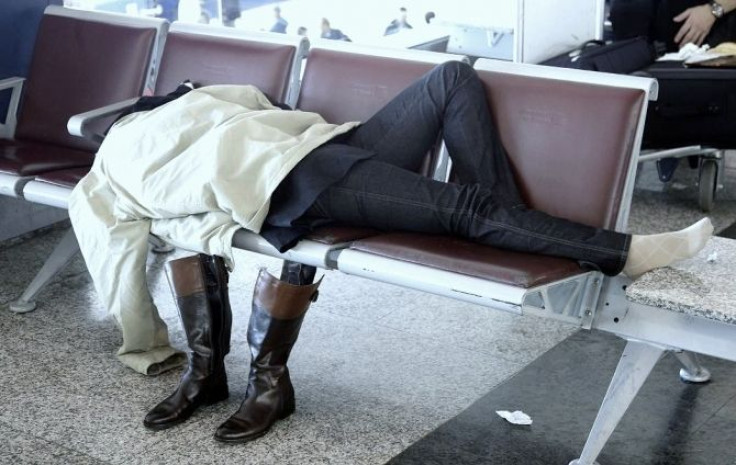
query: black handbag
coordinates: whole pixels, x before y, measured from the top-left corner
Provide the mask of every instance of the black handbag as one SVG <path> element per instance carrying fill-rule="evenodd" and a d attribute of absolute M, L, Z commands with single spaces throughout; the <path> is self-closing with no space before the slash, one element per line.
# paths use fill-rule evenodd
<path fill-rule="evenodd" d="M 646 67 L 653 63 L 655 59 L 654 47 L 643 37 L 636 38 L 608 43 L 596 40 L 587 41 L 579 47 L 540 63 L 544 65 L 623 74 L 628 74 Z"/>

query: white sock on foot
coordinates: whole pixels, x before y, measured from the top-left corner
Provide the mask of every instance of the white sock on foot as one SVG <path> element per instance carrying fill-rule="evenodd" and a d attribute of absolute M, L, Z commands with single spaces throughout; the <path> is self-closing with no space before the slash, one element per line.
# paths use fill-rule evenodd
<path fill-rule="evenodd" d="M 693 257 L 704 247 L 712 235 L 714 229 L 710 219 L 706 217 L 694 224 L 682 230 L 660 234 L 646 235 L 632 235 L 627 261 L 622 272 L 634 280 L 644 273 L 653 269 L 669 265 L 676 261 Z"/>

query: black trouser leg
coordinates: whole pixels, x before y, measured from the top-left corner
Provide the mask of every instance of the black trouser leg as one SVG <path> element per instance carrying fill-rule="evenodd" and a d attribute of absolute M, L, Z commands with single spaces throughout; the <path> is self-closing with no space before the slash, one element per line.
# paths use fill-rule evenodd
<path fill-rule="evenodd" d="M 498 200 L 491 189 L 480 184 L 459 184 L 438 182 L 389 164 L 371 160 L 358 163 L 342 181 L 323 192 L 306 215 L 331 219 L 341 223 L 378 228 L 384 230 L 398 230 L 436 234 L 456 235 L 484 244 L 510 250 L 570 258 L 593 265 L 607 274 L 614 275 L 620 272 L 626 260 L 630 236 L 589 226 L 555 217 L 518 205 L 512 206 Z"/>
<path fill-rule="evenodd" d="M 441 132 L 448 149 L 458 181 L 465 184 L 479 183 L 491 189 L 498 200 L 513 205 L 522 203 L 506 152 L 500 141 L 490 114 L 483 85 L 476 73 L 469 65 L 458 62 L 449 62 L 438 66 L 402 92 L 366 122 L 355 130 L 347 141 L 348 144 L 377 152 L 373 160 L 385 162 L 412 171 L 418 171 L 426 154 L 433 146 Z"/>

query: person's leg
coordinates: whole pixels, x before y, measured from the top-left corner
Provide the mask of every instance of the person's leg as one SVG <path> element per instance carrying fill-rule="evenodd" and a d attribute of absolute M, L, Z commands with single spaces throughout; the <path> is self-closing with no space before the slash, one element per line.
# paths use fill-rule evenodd
<path fill-rule="evenodd" d="M 306 216 L 330 219 L 339 223 L 375 228 L 387 231 L 403 231 L 460 236 L 479 243 L 510 250 L 564 257 L 592 264 L 608 274 L 617 274 L 625 264 L 630 236 L 584 225 L 531 210 L 522 205 L 511 206 L 498 200 L 491 189 L 481 184 L 460 184 L 439 182 L 389 164 L 373 160 L 366 160 L 357 164 L 342 181 L 324 191 L 307 212 Z"/>
<path fill-rule="evenodd" d="M 166 429 L 186 421 L 199 407 L 225 400 L 229 394 L 224 359 L 229 350 L 232 322 L 232 316 L 228 293 L 228 272 L 222 258 L 200 254 L 171 261 L 166 264 L 166 272 L 179 312 L 190 350 L 188 368 L 183 375 L 176 390 L 152 409 L 145 417 L 143 422 L 146 427 L 153 430 Z"/>
<path fill-rule="evenodd" d="M 592 265 L 609 275 L 619 274 L 627 264 L 636 264 L 629 275 L 633 277 L 655 267 L 664 266 L 675 260 L 691 256 L 703 247 L 713 228 L 708 224 L 700 224 L 690 233 L 680 235 L 678 241 L 670 242 L 671 234 L 655 236 L 635 236 L 635 247 L 629 252 L 632 236 L 585 225 L 526 208 L 522 205 L 510 206 L 497 200 L 489 188 L 480 184 L 458 184 L 438 182 L 389 164 L 373 160 L 358 163 L 342 181 L 323 192 L 307 213 L 308 216 L 327 218 L 341 223 L 390 230 L 456 235 L 484 244 L 510 250 L 568 258 Z M 654 246 L 661 246 L 657 254 L 649 253 Z"/>
<path fill-rule="evenodd" d="M 453 162 L 454 171 L 460 183 L 479 183 L 493 190 L 496 196 L 512 205 L 522 203 L 513 175 L 506 152 L 501 143 L 490 114 L 483 85 L 475 71 L 467 63 L 449 62 L 438 66 L 403 91 L 377 113 L 352 133 L 346 143 L 376 152 L 374 159 L 412 171 L 418 171 L 425 156 L 442 134 Z"/>
<path fill-rule="evenodd" d="M 251 315 L 247 332 L 247 340 L 252 354 L 246 396 L 239 409 L 216 430 L 215 439 L 222 442 L 248 442 L 267 433 L 275 422 L 292 414 L 295 409 L 295 396 L 287 365 L 290 353 L 298 337 L 302 322 L 311 303 L 316 301 L 321 280 L 313 284 L 316 267 L 285 261 L 280 280 L 264 270 L 260 272 L 254 289 Z"/>

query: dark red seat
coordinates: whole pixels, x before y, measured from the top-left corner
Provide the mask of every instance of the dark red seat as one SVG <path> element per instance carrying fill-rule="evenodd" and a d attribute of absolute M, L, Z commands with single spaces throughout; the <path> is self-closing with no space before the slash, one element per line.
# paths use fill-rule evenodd
<path fill-rule="evenodd" d="M 520 287 L 528 288 L 549 282 L 562 279 L 580 272 L 580 268 L 576 262 L 565 259 L 506 251 L 473 243 L 456 237 L 424 235 L 409 233 L 394 233 L 375 236 L 355 242 L 350 248 L 385 257 L 422 265 Z"/>
<path fill-rule="evenodd" d="M 80 168 L 76 168 L 52 171 L 40 174 L 35 178 L 34 182 L 42 182 L 61 187 L 74 188 L 79 181 L 88 173 L 89 169 L 88 167 L 82 167 Z"/>
<path fill-rule="evenodd" d="M 208 26 L 204 28 L 192 25 L 178 23 L 173 25 L 167 37 L 159 73 L 156 79 L 155 92 L 159 96 L 172 91 L 183 81 L 188 79 L 202 86 L 219 84 L 254 85 L 275 101 L 288 103 L 291 82 L 295 72 L 298 77 L 302 50 L 298 40 L 278 42 L 268 35 L 261 36 L 256 33 L 247 33 L 239 34 L 228 29 Z"/>
<path fill-rule="evenodd" d="M 94 153 L 90 151 L 31 141 L 22 141 L 0 140 L 0 172 L 10 173 L 20 176 L 33 176 L 41 173 L 59 169 L 64 169 L 80 167 L 89 167 L 94 159 Z"/>
<path fill-rule="evenodd" d="M 620 227 L 619 218 L 641 110 L 646 101 L 646 92 L 638 89 L 620 88 L 515 75 L 479 70 L 479 74 L 484 83 L 488 101 L 504 145 L 508 151 L 515 174 L 525 200 L 530 207 L 555 215 L 598 227 L 611 228 Z M 350 248 L 375 255 L 525 288 L 552 282 L 584 272 L 575 261 L 504 251 L 458 239 L 406 233 L 382 235 L 354 242 Z"/>
<path fill-rule="evenodd" d="M 20 176 L 34 175 L 46 171 L 91 165 L 98 144 L 70 136 L 67 131 L 67 121 L 72 115 L 142 94 L 148 78 L 151 60 L 161 21 L 138 19 L 126 22 L 116 15 L 97 13 L 81 14 L 77 11 L 56 7 L 49 7 L 42 18 L 19 112 L 18 121 L 13 140 L 3 140 L 0 144 L 0 172 Z"/>

